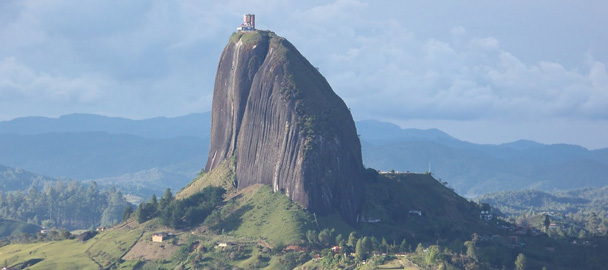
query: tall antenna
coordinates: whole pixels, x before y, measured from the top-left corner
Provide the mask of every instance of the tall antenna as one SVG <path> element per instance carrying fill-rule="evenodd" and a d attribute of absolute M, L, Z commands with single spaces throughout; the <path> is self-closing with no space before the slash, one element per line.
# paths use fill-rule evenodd
<path fill-rule="evenodd" d="M 429 168 L 428 171 L 430 175 L 431 173 L 431 162 L 429 162 Z"/>

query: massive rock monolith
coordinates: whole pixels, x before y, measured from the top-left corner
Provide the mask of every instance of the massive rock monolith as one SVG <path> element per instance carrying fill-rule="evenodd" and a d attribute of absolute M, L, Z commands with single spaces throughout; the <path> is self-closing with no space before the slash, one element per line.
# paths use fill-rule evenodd
<path fill-rule="evenodd" d="M 340 213 L 344 220 L 354 224 L 361 206 L 361 182 L 363 178 L 363 169 L 360 143 L 350 111 L 340 97 L 335 94 L 326 80 L 297 50 L 294 46 L 285 39 L 267 31 L 258 31 L 234 34 L 221 55 L 215 83 L 212 110 L 211 144 L 206 170 L 209 171 L 226 161 L 234 160 L 237 184 L 239 189 L 258 183 L 270 185 L 275 192 L 282 192 L 307 209 L 318 214 Z"/>

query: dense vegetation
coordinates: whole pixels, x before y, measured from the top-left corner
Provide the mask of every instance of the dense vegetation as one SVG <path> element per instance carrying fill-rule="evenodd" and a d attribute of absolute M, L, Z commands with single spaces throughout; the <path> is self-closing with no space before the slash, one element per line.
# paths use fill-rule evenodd
<path fill-rule="evenodd" d="M 18 236 L 24 234 L 34 234 L 40 231 L 40 227 L 32 224 L 27 224 L 27 223 L 9 220 L 5 220 L 0 218 L 0 238 L 11 236 Z"/>
<path fill-rule="evenodd" d="M 608 263 L 603 253 L 608 246 L 608 239 L 603 236 L 584 236 L 574 243 L 572 238 L 547 237 L 552 234 L 519 227 L 497 219 L 485 222 L 479 219 L 479 211 L 489 208 L 464 200 L 429 175 L 405 174 L 383 175 L 368 171 L 366 206 L 363 213 L 364 221 L 355 229 L 340 221 L 337 215 L 321 216 L 305 211 L 281 193 L 273 193 L 270 187 L 261 185 L 227 193 L 223 188 L 210 186 L 203 187 L 187 196 L 174 196 L 169 189 L 158 200 L 154 195 L 148 202 L 141 204 L 132 215 L 128 208 L 123 213 L 128 220 L 81 243 L 75 243 L 76 239 L 38 245 L 13 244 L 0 248 L 2 254 L 14 254 L 7 257 L 9 266 L 35 263 L 30 269 L 44 269 L 52 264 L 65 265 L 76 256 L 86 258 L 77 262 L 81 268 L 96 262 L 105 268 L 129 269 L 254 269 L 323 269 L 524 269 L 600 269 Z M 158 232 L 169 232 L 169 240 L 154 244 L 150 237 Z M 51 252 L 50 245 L 56 248 L 70 248 L 70 258 Z M 74 238 L 63 232 L 58 232 L 48 238 L 58 240 L 65 234 L 66 239 Z M 403 215 L 411 209 L 421 210 L 422 215 L 414 214 Z M 203 178 L 214 175 L 212 171 Z"/>
<path fill-rule="evenodd" d="M 183 199 L 174 199 L 170 189 L 167 189 L 159 201 L 154 194 L 149 202 L 141 203 L 135 213 L 138 222 L 142 223 L 155 217 L 159 217 L 162 224 L 172 228 L 179 229 L 199 224 L 203 222 L 215 208 L 223 202 L 223 196 L 226 192 L 224 188 L 220 187 L 208 186 L 201 191 L 193 195 Z"/>
<path fill-rule="evenodd" d="M 120 192 L 113 188 L 104 191 L 100 190 L 96 183 L 83 184 L 77 180 L 66 184 L 62 182 L 48 183 L 41 192 L 34 185 L 26 192 L 19 191 L 11 192 L 0 192 L 0 217 L 44 226 L 48 228 L 55 227 L 69 229 L 86 229 L 97 226 L 108 226 L 121 221 L 121 215 L 128 204 Z"/>
<path fill-rule="evenodd" d="M 488 203 L 494 207 L 497 213 L 502 213 L 510 221 L 522 226 L 531 226 L 543 231 L 552 236 L 562 238 L 582 238 L 595 235 L 605 235 L 608 230 L 608 187 L 601 188 L 589 188 L 551 193 L 531 190 L 515 191 L 507 191 L 484 195 L 475 199 L 479 201 Z"/>

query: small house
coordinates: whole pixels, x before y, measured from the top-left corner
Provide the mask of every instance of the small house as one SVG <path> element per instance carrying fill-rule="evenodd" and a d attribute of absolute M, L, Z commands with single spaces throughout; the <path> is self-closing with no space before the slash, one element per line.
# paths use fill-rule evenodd
<path fill-rule="evenodd" d="M 491 210 L 482 210 L 480 213 L 480 219 L 488 221 L 492 220 L 494 216 L 493 215 Z"/>
<path fill-rule="evenodd" d="M 361 220 L 362 222 L 371 223 L 376 223 L 381 222 L 381 219 L 379 218 L 375 218 L 367 217 L 369 218 L 362 217 Z"/>
<path fill-rule="evenodd" d="M 336 254 L 342 253 L 341 252 L 341 247 L 339 246 L 334 246 L 330 249 Z"/>
<path fill-rule="evenodd" d="M 237 244 L 237 243 L 230 242 L 226 242 L 222 241 L 223 242 L 219 242 L 216 244 L 216 248 L 226 248 L 231 247 Z"/>
<path fill-rule="evenodd" d="M 418 216 L 422 216 L 422 211 L 420 210 L 409 210 L 409 214 L 418 215 Z"/>
<path fill-rule="evenodd" d="M 157 233 L 152 236 L 152 241 L 155 242 L 162 242 L 167 238 L 168 234 L 166 233 Z"/>

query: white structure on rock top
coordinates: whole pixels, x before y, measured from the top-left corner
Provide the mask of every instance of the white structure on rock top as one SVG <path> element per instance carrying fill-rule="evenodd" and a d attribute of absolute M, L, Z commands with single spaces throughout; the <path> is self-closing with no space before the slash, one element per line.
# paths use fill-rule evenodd
<path fill-rule="evenodd" d="M 255 26 L 255 15 L 253 14 L 244 14 L 243 19 L 243 23 L 238 26 L 237 29 L 238 32 L 243 32 L 256 31 Z"/>

